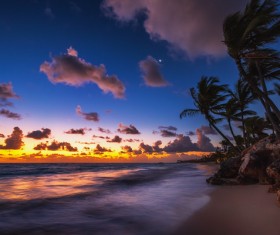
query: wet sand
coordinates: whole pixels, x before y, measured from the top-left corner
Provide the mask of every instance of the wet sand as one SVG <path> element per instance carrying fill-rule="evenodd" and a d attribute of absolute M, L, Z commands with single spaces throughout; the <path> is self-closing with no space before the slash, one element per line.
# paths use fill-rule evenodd
<path fill-rule="evenodd" d="M 255 185 L 250 185 L 248 186 L 219 186 L 210 194 L 211 198 L 210 202 L 204 207 L 198 211 L 184 223 L 182 225 L 173 235 L 280 235 L 280 207 L 276 200 L 276 194 L 266 193 L 269 186 Z"/>

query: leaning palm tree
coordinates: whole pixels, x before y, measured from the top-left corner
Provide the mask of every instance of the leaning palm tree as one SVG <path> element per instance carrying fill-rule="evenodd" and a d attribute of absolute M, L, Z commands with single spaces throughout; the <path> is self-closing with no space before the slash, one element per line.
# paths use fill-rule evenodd
<path fill-rule="evenodd" d="M 264 82 L 266 78 L 265 74 L 262 74 L 259 68 L 261 63 L 265 60 L 272 60 L 275 55 L 265 47 L 269 44 L 275 42 L 280 35 L 280 19 L 278 11 L 278 1 L 274 0 L 251 0 L 243 12 L 237 12 L 229 16 L 225 19 L 223 27 L 224 35 L 224 42 L 227 47 L 228 53 L 234 60 L 238 68 L 241 77 L 247 81 L 251 88 L 263 105 L 270 120 L 272 123 L 279 138 L 280 136 L 280 129 L 279 122 L 278 123 L 273 120 L 271 116 L 271 112 L 274 112 L 278 119 L 280 121 L 280 112 L 278 108 L 270 98 L 265 89 Z M 258 76 L 262 86 L 256 81 L 256 76 L 250 73 L 249 63 L 253 58 L 256 62 L 257 60 L 256 67 L 258 67 Z"/>
<path fill-rule="evenodd" d="M 246 81 L 241 79 L 239 79 L 235 85 L 234 89 L 233 91 L 229 90 L 231 94 L 237 105 L 237 110 L 234 114 L 232 118 L 233 120 L 241 122 L 242 128 L 242 133 L 244 142 L 244 146 L 248 148 L 249 144 L 247 140 L 247 135 L 244 122 L 247 117 L 254 115 L 256 115 L 255 111 L 249 109 L 249 105 L 254 102 L 256 98 L 252 92 L 251 91 L 250 87 Z"/>
<path fill-rule="evenodd" d="M 192 116 L 199 113 L 203 115 L 209 123 L 210 127 L 216 130 L 229 145 L 235 148 L 234 144 L 230 141 L 228 137 L 217 127 L 217 123 L 223 119 L 217 118 L 215 114 L 220 113 L 224 108 L 224 103 L 228 96 L 227 87 L 226 85 L 218 85 L 219 79 L 215 77 L 202 77 L 200 81 L 199 81 L 197 85 L 197 89 L 193 88 L 190 89 L 190 93 L 193 99 L 194 104 L 196 108 L 194 109 L 187 109 L 183 110 L 180 114 L 180 118 L 188 116 Z"/>

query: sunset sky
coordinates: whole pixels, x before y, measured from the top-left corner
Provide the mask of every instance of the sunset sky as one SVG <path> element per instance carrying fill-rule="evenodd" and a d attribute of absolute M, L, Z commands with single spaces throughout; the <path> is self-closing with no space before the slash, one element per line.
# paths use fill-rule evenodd
<path fill-rule="evenodd" d="M 233 84 L 239 76 L 232 60 L 227 56 L 225 47 L 222 42 L 222 22 L 225 16 L 243 8 L 247 1 L 243 0 L 232 1 L 216 0 L 102 0 L 58 0 L 3 0 L 0 9 L 1 50 L 0 92 L 0 162 L 74 162 L 78 161 L 91 162 L 112 162 L 171 161 L 197 155 L 214 150 L 220 139 L 210 128 L 202 116 L 180 120 L 179 115 L 184 108 L 193 108 L 193 102 L 187 91 L 197 83 L 202 76 L 217 76 L 225 83 Z"/>

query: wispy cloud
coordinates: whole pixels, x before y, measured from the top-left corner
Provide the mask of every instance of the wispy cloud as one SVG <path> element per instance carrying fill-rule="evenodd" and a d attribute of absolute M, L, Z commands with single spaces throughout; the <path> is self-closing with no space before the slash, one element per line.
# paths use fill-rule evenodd
<path fill-rule="evenodd" d="M 40 71 L 46 74 L 49 80 L 54 84 L 59 83 L 63 83 L 70 86 L 74 86 L 78 87 L 87 83 L 93 83 L 97 85 L 104 93 L 112 93 L 115 98 L 124 98 L 125 91 L 125 87 L 123 83 L 114 75 L 108 77 L 105 66 L 102 64 L 98 66 L 93 65 L 78 57 L 78 52 L 73 48 L 71 46 L 68 50 L 67 54 L 56 56 L 53 57 L 51 62 L 45 61 L 40 67 Z"/>
<path fill-rule="evenodd" d="M 85 120 L 97 122 L 99 121 L 99 117 L 98 113 L 94 112 L 86 113 L 83 112 L 81 106 L 78 105 L 76 108 L 76 113 L 84 118 Z"/>
<path fill-rule="evenodd" d="M 90 129 L 86 128 L 82 128 L 76 129 L 71 128 L 70 130 L 64 132 L 67 134 L 77 134 L 84 135 L 85 134 L 87 130 L 92 130 L 89 128 Z"/>
<path fill-rule="evenodd" d="M 19 98 L 19 96 L 13 91 L 13 87 L 11 83 L 4 83 L 0 84 L 0 107 L 11 106 L 13 106 L 12 102 L 11 102 L 7 99 L 15 98 Z M 7 109 L 2 108 L 0 111 L 0 115 L 4 116 L 8 118 L 19 120 L 21 119 L 21 115 L 17 113 L 12 112 Z"/>
<path fill-rule="evenodd" d="M 100 127 L 99 126 L 98 131 L 102 133 L 111 134 L 111 131 L 109 129 L 105 129 Z"/>
<path fill-rule="evenodd" d="M 153 57 L 149 56 L 146 59 L 139 62 L 139 66 L 143 74 L 142 76 L 146 85 L 152 87 L 161 87 L 168 86 L 168 83 L 164 78 L 160 70 L 160 65 Z"/>
<path fill-rule="evenodd" d="M 12 112 L 6 109 L 1 109 L 0 111 L 0 115 L 7 117 L 7 118 L 19 120 L 21 119 L 21 115 L 17 113 Z"/>

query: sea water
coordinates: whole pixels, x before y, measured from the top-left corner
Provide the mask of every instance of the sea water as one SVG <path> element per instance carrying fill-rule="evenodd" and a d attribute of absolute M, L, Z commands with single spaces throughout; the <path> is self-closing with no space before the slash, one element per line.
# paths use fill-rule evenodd
<path fill-rule="evenodd" d="M 182 163 L 184 164 L 0 164 L 0 234 L 64 234 L 131 235 L 137 235 L 170 234 L 195 211 L 205 205 L 209 200 L 208 192 L 212 189 L 204 181 L 211 171 L 208 165 Z"/>

